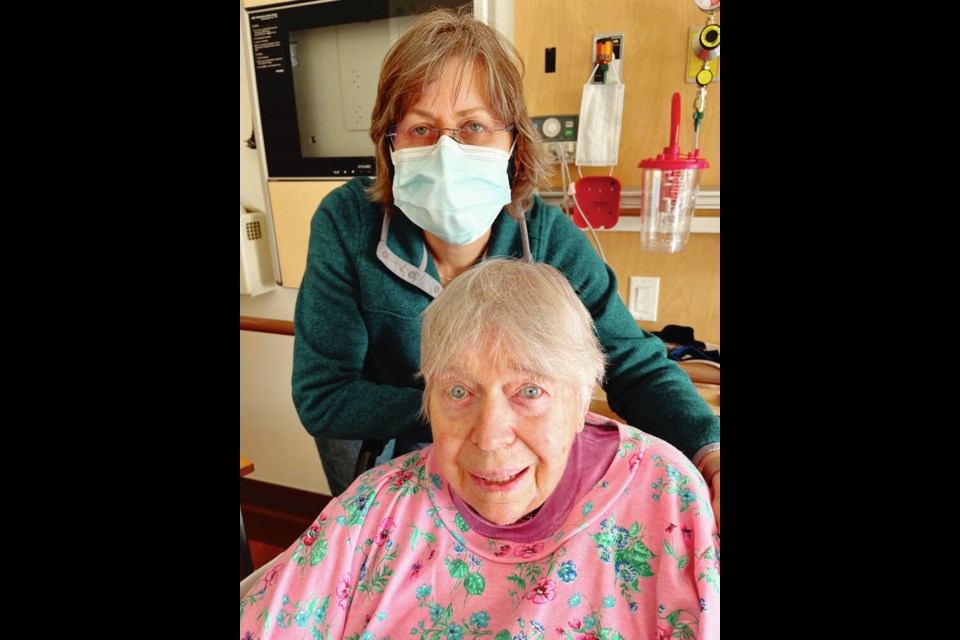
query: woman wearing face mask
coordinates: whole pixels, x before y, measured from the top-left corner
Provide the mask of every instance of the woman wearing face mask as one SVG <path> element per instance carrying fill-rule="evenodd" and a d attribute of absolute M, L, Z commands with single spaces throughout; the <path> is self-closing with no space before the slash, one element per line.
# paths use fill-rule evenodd
<path fill-rule="evenodd" d="M 350 484 L 361 438 L 394 439 L 397 447 L 381 456 L 399 455 L 430 439 L 430 428 L 418 418 L 423 389 L 414 379 L 419 367 L 420 314 L 449 283 L 484 256 L 512 256 L 553 265 L 565 275 L 592 316 L 608 361 L 605 388 L 610 406 L 629 423 L 671 442 L 701 468 L 713 488 L 714 509 L 719 523 L 719 422 L 679 367 L 667 359 L 661 340 L 641 330 L 619 297 L 613 272 L 600 260 L 584 236 L 558 208 L 545 205 L 533 192 L 547 175 L 547 160 L 525 105 L 518 57 L 512 46 L 493 29 L 464 12 L 436 10 L 418 19 L 388 52 L 382 67 L 371 127 L 377 158 L 377 178 L 356 178 L 325 196 L 312 221 L 308 260 L 296 307 L 293 396 L 302 423 L 316 438 L 333 495 L 339 495 Z"/>

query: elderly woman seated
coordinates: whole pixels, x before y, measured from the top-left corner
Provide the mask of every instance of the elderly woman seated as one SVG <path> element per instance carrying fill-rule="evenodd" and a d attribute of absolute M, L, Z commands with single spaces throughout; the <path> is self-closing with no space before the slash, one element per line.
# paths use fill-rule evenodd
<path fill-rule="evenodd" d="M 719 538 L 703 479 L 681 452 L 659 439 L 587 412 L 592 390 L 603 376 L 604 358 L 594 334 L 591 317 L 564 277 L 549 265 L 497 260 L 482 262 L 455 280 L 424 312 L 420 363 L 425 387 L 423 410 L 434 433 L 434 444 L 365 473 L 341 497 L 330 502 L 317 520 L 240 602 L 242 638 L 478 638 L 686 638 L 719 637 Z"/>

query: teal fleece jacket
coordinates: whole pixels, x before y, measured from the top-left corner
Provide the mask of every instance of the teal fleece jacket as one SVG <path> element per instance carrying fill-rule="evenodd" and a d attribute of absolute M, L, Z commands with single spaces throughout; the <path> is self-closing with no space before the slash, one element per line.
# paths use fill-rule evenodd
<path fill-rule="evenodd" d="M 306 271 L 299 291 L 295 313 L 293 399 L 303 425 L 313 435 L 343 439 L 391 438 L 415 433 L 423 442 L 431 440 L 429 427 L 419 417 L 423 386 L 414 379 L 419 370 L 420 314 L 434 298 L 387 267 L 377 254 L 384 213 L 364 192 L 372 180 L 358 177 L 325 196 L 312 219 Z M 707 444 L 719 442 L 719 422 L 685 374 L 667 355 L 662 341 L 640 329 L 618 295 L 615 276 L 596 253 L 584 235 L 557 207 L 547 205 L 537 196 L 526 216 L 533 259 L 556 267 L 566 276 L 593 318 L 608 361 L 604 386 L 611 408 L 632 425 L 670 442 L 690 457 Z M 424 244 L 422 231 L 399 212 L 391 216 L 387 246 L 415 272 L 426 256 L 426 272 L 439 281 L 437 269 Z M 493 226 L 487 256 L 523 256 L 519 223 L 502 211 Z"/>

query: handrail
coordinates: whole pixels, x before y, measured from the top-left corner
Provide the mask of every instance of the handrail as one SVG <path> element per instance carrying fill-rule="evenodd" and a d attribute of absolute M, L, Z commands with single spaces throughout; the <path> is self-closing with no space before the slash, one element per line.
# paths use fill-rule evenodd
<path fill-rule="evenodd" d="M 294 323 L 290 321 L 240 315 L 240 330 L 251 331 L 284 335 L 294 336 Z"/>

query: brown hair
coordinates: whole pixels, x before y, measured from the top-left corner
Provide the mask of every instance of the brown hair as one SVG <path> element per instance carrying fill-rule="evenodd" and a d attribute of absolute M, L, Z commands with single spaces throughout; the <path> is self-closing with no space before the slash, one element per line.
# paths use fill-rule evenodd
<path fill-rule="evenodd" d="M 472 64 L 479 78 L 485 76 L 490 104 L 498 119 L 515 126 L 516 145 L 512 160 L 512 202 L 506 206 L 508 213 L 519 221 L 530 206 L 535 188 L 544 183 L 548 173 L 548 163 L 539 137 L 527 112 L 522 86 L 523 62 L 514 46 L 494 29 L 471 15 L 469 7 L 457 10 L 437 9 L 424 14 L 388 51 L 381 70 L 376 103 L 372 113 L 370 134 L 376 148 L 376 175 L 374 184 L 368 191 L 371 198 L 389 212 L 393 209 L 392 181 L 393 171 L 387 134 L 389 128 L 400 122 L 407 110 L 420 100 L 425 90 L 440 78 L 450 62 L 456 60 L 463 70 Z"/>

